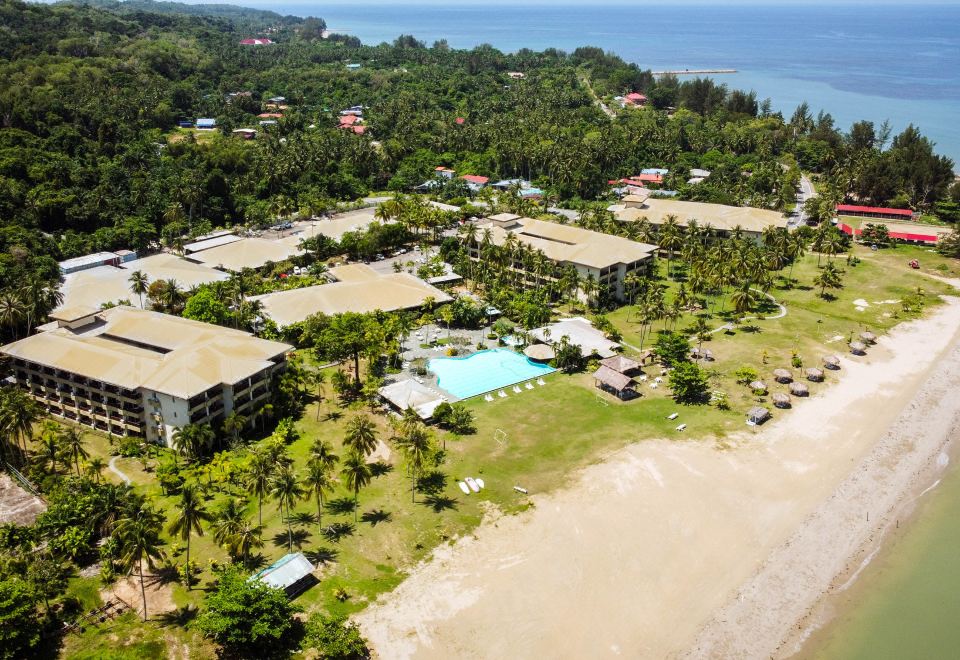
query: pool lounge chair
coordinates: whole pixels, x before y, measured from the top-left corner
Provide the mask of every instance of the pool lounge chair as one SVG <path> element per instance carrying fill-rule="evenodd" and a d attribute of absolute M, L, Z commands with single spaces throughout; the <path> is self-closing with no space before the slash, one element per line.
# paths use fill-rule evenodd
<path fill-rule="evenodd" d="M 498 397 L 502 398 L 506 398 L 508 396 L 504 390 L 500 390 L 498 393 Z"/>
<path fill-rule="evenodd" d="M 512 389 L 514 393 L 518 394 L 522 393 L 522 391 L 519 386 L 515 385 L 514 385 Z"/>
<path fill-rule="evenodd" d="M 525 385 L 525 388 L 529 390 L 535 389 L 534 388 L 533 384 L 528 381 Z"/>
<path fill-rule="evenodd" d="M 537 384 L 541 386 L 543 386 L 546 384 L 544 380 L 542 378 L 538 378 L 537 380 Z"/>
<path fill-rule="evenodd" d="M 488 402 L 492 402 L 494 400 L 493 396 L 488 393 L 484 396 L 484 400 Z"/>

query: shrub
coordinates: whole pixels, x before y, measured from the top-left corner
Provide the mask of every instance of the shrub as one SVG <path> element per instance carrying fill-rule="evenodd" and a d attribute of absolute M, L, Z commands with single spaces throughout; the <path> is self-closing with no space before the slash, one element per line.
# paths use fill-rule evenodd
<path fill-rule="evenodd" d="M 707 373 L 697 365 L 690 362 L 684 362 L 677 365 L 671 370 L 669 378 L 670 385 L 675 400 L 682 403 L 701 403 L 705 401 L 709 385 Z"/>
<path fill-rule="evenodd" d="M 758 374 L 753 368 L 744 366 L 737 370 L 734 374 L 737 384 L 746 385 L 758 379 Z"/>
<path fill-rule="evenodd" d="M 367 641 L 362 637 L 359 627 L 354 623 L 348 623 L 344 616 L 327 617 L 319 613 L 315 613 L 309 619 L 306 626 L 305 645 L 319 652 L 321 658 L 332 660 L 364 660 L 370 657 L 370 652 Z"/>

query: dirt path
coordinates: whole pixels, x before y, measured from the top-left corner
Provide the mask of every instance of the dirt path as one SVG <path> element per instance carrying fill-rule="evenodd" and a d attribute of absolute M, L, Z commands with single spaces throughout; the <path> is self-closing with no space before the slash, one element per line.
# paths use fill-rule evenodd
<path fill-rule="evenodd" d="M 132 481 L 129 477 L 116 466 L 116 461 L 121 457 L 115 456 L 111 458 L 108 464 L 108 470 L 117 476 L 127 485 L 131 485 Z"/>

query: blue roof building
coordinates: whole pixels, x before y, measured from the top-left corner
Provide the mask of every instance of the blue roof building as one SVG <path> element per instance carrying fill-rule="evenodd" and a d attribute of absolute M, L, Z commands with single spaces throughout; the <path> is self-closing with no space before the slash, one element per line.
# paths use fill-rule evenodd
<path fill-rule="evenodd" d="M 198 118 L 196 121 L 196 128 L 202 130 L 212 130 L 216 128 L 216 120 L 212 118 Z"/>

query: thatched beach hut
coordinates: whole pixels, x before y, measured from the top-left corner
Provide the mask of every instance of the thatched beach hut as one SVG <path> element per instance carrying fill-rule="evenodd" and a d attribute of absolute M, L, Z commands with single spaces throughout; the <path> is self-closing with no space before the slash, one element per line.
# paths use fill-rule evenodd
<path fill-rule="evenodd" d="M 556 357 L 555 349 L 545 344 L 534 344 L 524 348 L 524 354 L 533 361 L 546 363 L 552 360 Z"/>
<path fill-rule="evenodd" d="M 810 368 L 806 369 L 806 378 L 813 382 L 821 382 L 824 378 L 824 373 L 821 369 L 817 368 Z"/>
<path fill-rule="evenodd" d="M 756 392 L 761 392 L 766 393 L 768 389 L 765 383 L 762 381 L 757 380 L 750 383 L 749 385 L 751 389 Z"/>
<path fill-rule="evenodd" d="M 751 424 L 758 425 L 763 423 L 770 418 L 770 412 L 766 408 L 760 407 L 753 407 L 748 413 L 747 421 Z"/>
<path fill-rule="evenodd" d="M 789 395 L 782 393 L 776 393 L 771 396 L 775 406 L 779 408 L 789 408 L 791 405 L 791 399 Z"/>
<path fill-rule="evenodd" d="M 868 344 L 875 344 L 877 339 L 876 335 L 869 331 L 861 332 L 859 336 L 862 341 Z"/>
<path fill-rule="evenodd" d="M 837 370 L 840 369 L 840 360 L 838 356 L 833 355 L 829 355 L 822 358 L 823 363 L 827 369 Z"/>
<path fill-rule="evenodd" d="M 809 395 L 809 389 L 805 384 L 797 382 L 790 383 L 790 391 L 792 395 L 800 397 L 804 397 Z"/>
<path fill-rule="evenodd" d="M 637 361 L 622 355 L 617 355 L 612 357 L 600 360 L 600 365 L 607 367 L 615 371 L 628 376 L 632 376 L 640 372 L 641 366 Z"/>
<path fill-rule="evenodd" d="M 850 351 L 855 355 L 864 355 L 866 351 L 866 345 L 862 342 L 858 341 L 854 341 L 849 344 Z"/>
<path fill-rule="evenodd" d="M 709 349 L 702 349 L 695 347 L 691 349 L 691 358 L 694 360 L 698 360 L 702 359 L 706 361 L 713 361 L 714 357 L 712 353 Z"/>
<path fill-rule="evenodd" d="M 631 378 L 606 366 L 600 366 L 598 370 L 593 374 L 596 386 L 606 391 L 613 393 L 619 398 L 624 400 L 636 397 L 637 393 L 635 389 L 636 382 Z"/>
<path fill-rule="evenodd" d="M 786 369 L 780 368 L 773 371 L 774 378 L 780 383 L 789 383 L 793 380 L 792 373 Z"/>

